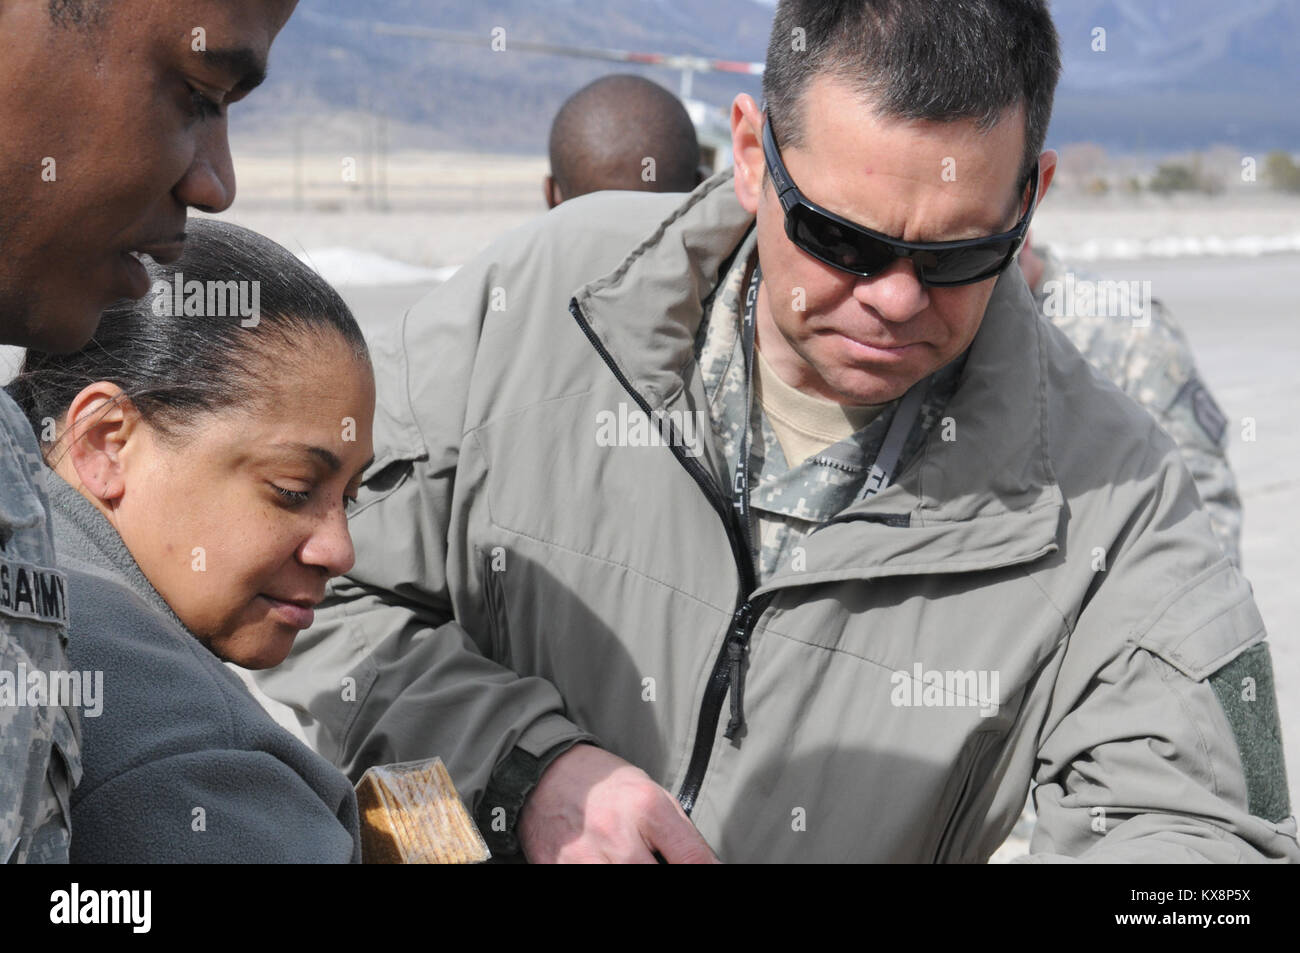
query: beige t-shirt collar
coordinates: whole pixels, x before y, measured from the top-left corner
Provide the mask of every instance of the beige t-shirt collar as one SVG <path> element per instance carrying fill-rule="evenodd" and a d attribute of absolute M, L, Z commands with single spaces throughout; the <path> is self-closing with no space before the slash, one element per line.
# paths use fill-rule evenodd
<path fill-rule="evenodd" d="M 887 405 L 844 405 L 804 393 L 784 382 L 756 347 L 755 376 L 755 397 L 766 416 L 786 458 L 788 468 L 797 467 L 810 457 L 850 436 L 869 424 Z"/>

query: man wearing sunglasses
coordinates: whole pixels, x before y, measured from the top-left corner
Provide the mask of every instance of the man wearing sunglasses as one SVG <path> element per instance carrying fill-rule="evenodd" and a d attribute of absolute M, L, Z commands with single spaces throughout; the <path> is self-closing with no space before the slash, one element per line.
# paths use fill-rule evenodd
<path fill-rule="evenodd" d="M 541 861 L 985 861 L 1010 831 L 1032 784 L 1040 818 L 1031 849 L 1039 859 L 1230 861 L 1297 858 L 1262 624 L 1246 583 L 1221 553 L 1175 447 L 1140 407 L 1092 374 L 1076 350 L 1040 317 L 1014 260 L 1038 198 L 1050 187 L 1056 156 L 1041 151 L 1059 66 L 1057 39 L 1044 0 L 783 0 L 775 14 L 761 106 L 742 94 L 731 110 L 735 166 L 682 198 L 610 192 L 576 199 L 501 241 L 373 342 L 381 389 L 375 464 L 350 522 L 358 561 L 265 687 L 301 711 L 318 746 L 355 776 L 372 763 L 442 756 L 494 849 Z"/>

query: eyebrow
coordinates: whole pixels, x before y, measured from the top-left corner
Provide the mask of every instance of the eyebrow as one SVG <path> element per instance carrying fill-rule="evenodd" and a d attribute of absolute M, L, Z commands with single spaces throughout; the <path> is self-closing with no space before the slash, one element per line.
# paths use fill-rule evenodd
<path fill-rule="evenodd" d="M 338 456 L 329 450 L 318 446 L 297 442 L 289 442 L 279 445 L 286 449 L 304 452 L 320 461 L 328 468 L 331 473 L 338 473 L 342 467 L 342 463 Z M 357 470 L 356 477 L 360 477 L 375 461 L 373 454 L 363 466 Z"/>
<path fill-rule="evenodd" d="M 253 90 L 264 82 L 267 76 L 267 66 L 265 58 L 250 48 L 232 48 L 228 49 L 207 49 L 200 52 L 205 65 L 215 70 L 239 77 L 234 88 L 245 92 Z"/>

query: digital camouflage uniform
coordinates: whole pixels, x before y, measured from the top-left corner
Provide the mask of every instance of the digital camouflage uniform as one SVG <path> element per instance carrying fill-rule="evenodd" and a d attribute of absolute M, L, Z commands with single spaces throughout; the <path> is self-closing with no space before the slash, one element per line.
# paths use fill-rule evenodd
<path fill-rule="evenodd" d="M 28 424 L 10 398 L 0 390 L 0 862 L 67 862 L 70 836 L 70 795 L 81 775 L 76 709 L 30 703 L 27 674 L 67 671 L 66 650 L 67 603 L 65 582 L 57 571 L 44 480 L 47 472 Z"/>
<path fill-rule="evenodd" d="M 799 542 L 810 532 L 848 507 L 861 492 L 900 402 L 894 400 L 863 428 L 791 469 L 769 420 L 756 402 L 751 417 L 751 532 L 759 581 L 769 579 L 783 564 L 798 569 Z M 744 286 L 754 258 L 756 232 L 750 232 L 708 308 L 708 320 L 702 322 L 696 347 L 713 429 L 728 466 L 732 487 L 744 428 L 748 391 L 740 330 L 743 317 Z M 941 417 L 943 409 L 960 382 L 961 358 L 937 372 L 931 381 L 896 468 L 900 472 Z"/>
<path fill-rule="evenodd" d="M 1035 249 L 1044 262 L 1043 280 L 1034 295 L 1046 317 L 1062 330 L 1095 369 L 1149 411 L 1177 444 L 1208 513 L 1216 537 L 1228 557 L 1241 569 L 1240 541 L 1242 509 L 1234 476 L 1226 457 L 1228 420 L 1199 376 L 1189 342 L 1167 309 L 1158 301 L 1152 301 L 1151 316 L 1082 316 L 1070 313 L 1069 295 L 1057 295 L 1064 308 L 1046 308 L 1053 281 L 1059 290 L 1071 273 L 1075 281 L 1094 280 L 1092 275 L 1070 271 L 1050 249 Z"/>

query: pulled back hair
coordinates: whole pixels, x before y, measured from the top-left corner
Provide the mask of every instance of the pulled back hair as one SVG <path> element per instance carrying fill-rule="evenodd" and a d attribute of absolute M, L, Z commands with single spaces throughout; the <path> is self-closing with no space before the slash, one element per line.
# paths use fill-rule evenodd
<path fill-rule="evenodd" d="M 369 354 L 360 329 L 346 304 L 327 282 L 280 245 L 248 229 L 215 220 L 191 220 L 181 259 L 165 266 L 151 261 L 146 266 L 154 289 L 141 300 L 119 302 L 105 312 L 92 340 L 78 352 L 57 355 L 29 349 L 19 374 L 6 389 L 22 410 L 48 453 L 53 448 L 44 422 L 61 420 L 78 392 L 94 382 L 107 381 L 118 386 L 148 424 L 166 438 L 180 436 L 193 427 L 198 418 L 237 406 L 258 408 L 276 375 L 286 372 L 310 372 L 313 350 L 327 343 L 343 344 L 369 372 Z M 172 289 L 178 274 L 186 287 L 197 280 L 205 290 L 216 285 L 258 289 L 257 323 L 243 321 L 239 312 L 222 304 L 206 314 L 217 299 L 204 295 L 204 314 L 175 314 L 170 301 L 158 307 L 163 284 Z"/>
<path fill-rule="evenodd" d="M 945 122 L 970 118 L 986 130 L 1017 104 L 1025 107 L 1025 145 L 1018 185 L 1034 168 L 1045 141 L 1061 66 L 1058 37 L 1045 0 L 781 0 L 774 16 L 763 81 L 763 91 L 781 148 L 804 146 L 803 97 L 812 78 L 823 74 L 844 82 L 885 118 Z"/>

